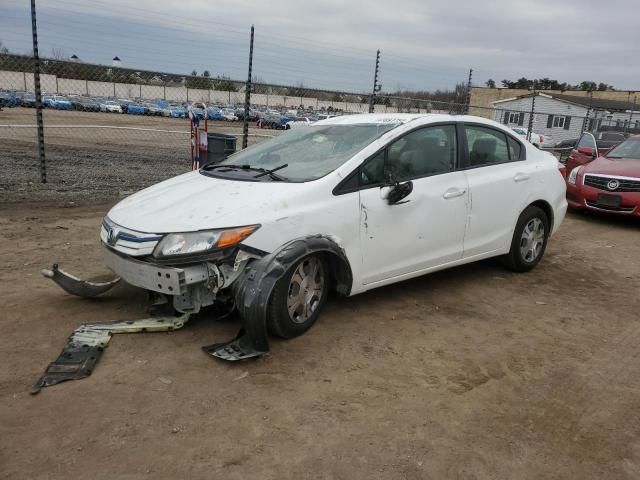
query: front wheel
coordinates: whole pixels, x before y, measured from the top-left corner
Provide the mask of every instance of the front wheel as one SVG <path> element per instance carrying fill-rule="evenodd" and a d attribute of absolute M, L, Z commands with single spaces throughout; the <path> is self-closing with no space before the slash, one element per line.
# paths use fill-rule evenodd
<path fill-rule="evenodd" d="M 317 254 L 313 254 L 303 258 L 291 267 L 278 281 L 275 286 L 269 302 L 267 318 L 267 327 L 273 335 L 287 339 L 301 335 L 311 328 L 317 320 L 326 301 L 329 288 L 329 274 L 327 264 L 323 256 Z"/>
<path fill-rule="evenodd" d="M 537 206 L 529 206 L 522 212 L 516 226 L 509 253 L 503 257 L 504 264 L 510 269 L 517 272 L 526 272 L 531 270 L 539 263 L 543 256 L 545 251 L 549 234 L 549 221 L 545 212 Z"/>

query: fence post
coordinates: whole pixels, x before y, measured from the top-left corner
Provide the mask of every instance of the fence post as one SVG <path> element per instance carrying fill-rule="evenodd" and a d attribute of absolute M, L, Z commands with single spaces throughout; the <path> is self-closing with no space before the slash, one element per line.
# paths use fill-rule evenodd
<path fill-rule="evenodd" d="M 163 98 L 166 102 L 166 85 L 163 85 Z"/>
<path fill-rule="evenodd" d="M 24 91 L 28 91 L 27 87 L 26 72 L 23 72 L 23 79 L 24 87 Z"/>
<path fill-rule="evenodd" d="M 631 125 L 633 118 L 633 110 L 634 112 L 637 97 L 635 96 L 634 95 L 634 100 L 633 102 L 634 106 L 630 111 L 628 126 L 627 132 L 631 129 Z"/>
<path fill-rule="evenodd" d="M 252 71 L 253 50 L 254 38 L 254 25 L 251 26 L 250 41 L 249 59 L 248 68 L 248 75 L 246 84 L 245 89 L 245 102 L 244 109 L 243 130 L 242 149 L 246 148 L 248 145 L 248 127 L 250 106 Z"/>
<path fill-rule="evenodd" d="M 378 80 L 379 66 L 380 54 L 380 50 L 378 49 L 376 54 L 376 58 L 374 74 L 374 78 L 372 94 L 369 101 L 369 113 L 374 113 L 375 96 L 378 89 L 378 83 L 377 85 Z"/>
<path fill-rule="evenodd" d="M 530 114 L 529 122 L 528 122 L 527 137 L 526 137 L 528 141 L 531 141 L 531 137 L 533 128 L 535 111 L 535 100 L 536 98 L 535 79 L 532 83 L 532 102 Z"/>
<path fill-rule="evenodd" d="M 465 103 L 465 114 L 469 114 L 470 109 L 471 87 L 472 79 L 472 75 L 473 69 L 470 69 L 469 72 L 467 87 Z"/>
<path fill-rule="evenodd" d="M 188 104 L 189 101 L 189 89 L 190 88 L 186 87 L 186 100 Z"/>
<path fill-rule="evenodd" d="M 47 184 L 45 151 L 44 138 L 44 130 L 42 110 L 42 101 L 40 77 L 40 63 L 38 49 L 36 14 L 36 9 L 35 0 L 31 0 L 31 10 L 32 32 L 33 52 L 34 84 L 36 103 L 36 110 L 37 132 L 38 146 L 40 166 L 41 182 Z"/>
<path fill-rule="evenodd" d="M 588 108 L 584 119 L 583 122 L 582 132 L 584 132 L 588 130 L 588 123 L 590 115 L 592 109 L 593 99 L 593 90 L 589 90 L 590 99 L 590 103 Z"/>

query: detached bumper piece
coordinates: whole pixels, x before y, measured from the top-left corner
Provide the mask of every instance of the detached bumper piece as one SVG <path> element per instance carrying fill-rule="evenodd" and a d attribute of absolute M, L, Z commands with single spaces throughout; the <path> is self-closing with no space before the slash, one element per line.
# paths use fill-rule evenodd
<path fill-rule="evenodd" d="M 47 278 L 51 279 L 68 293 L 85 298 L 92 298 L 106 292 L 112 288 L 120 281 L 120 277 L 116 277 L 112 280 L 107 282 L 93 282 L 82 280 L 60 269 L 57 264 L 53 264 L 52 270 L 43 269 L 41 273 Z"/>
<path fill-rule="evenodd" d="M 171 316 L 156 317 L 129 321 L 120 321 L 80 325 L 68 339 L 64 348 L 56 360 L 48 365 L 44 373 L 32 388 L 31 394 L 37 394 L 44 387 L 52 386 L 65 381 L 85 378 L 91 374 L 113 334 L 145 332 L 159 332 L 176 330 L 182 328 L 189 319 L 189 313 L 178 317 Z"/>

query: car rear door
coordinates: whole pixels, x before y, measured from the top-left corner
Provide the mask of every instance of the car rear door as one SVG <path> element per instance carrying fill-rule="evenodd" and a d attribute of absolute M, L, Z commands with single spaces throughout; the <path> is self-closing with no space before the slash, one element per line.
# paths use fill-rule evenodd
<path fill-rule="evenodd" d="M 501 130 L 482 124 L 465 123 L 460 125 L 459 135 L 462 140 L 463 162 L 468 182 L 470 195 L 470 211 L 464 241 L 464 258 L 482 256 L 505 249 L 511 242 L 513 229 L 528 194 L 528 184 L 534 181 L 535 166 L 526 160 L 526 148 L 521 141 Z"/>
<path fill-rule="evenodd" d="M 417 128 L 398 139 L 365 162 L 359 169 L 361 217 L 362 278 L 365 285 L 396 279 L 457 260 L 462 257 L 464 232 L 468 205 L 468 187 L 465 173 L 458 168 L 458 154 L 457 131 L 454 123 Z M 397 203 L 389 204 L 388 196 L 392 188 L 388 186 L 390 175 L 397 182 L 404 184 L 410 181 L 414 189 Z"/>

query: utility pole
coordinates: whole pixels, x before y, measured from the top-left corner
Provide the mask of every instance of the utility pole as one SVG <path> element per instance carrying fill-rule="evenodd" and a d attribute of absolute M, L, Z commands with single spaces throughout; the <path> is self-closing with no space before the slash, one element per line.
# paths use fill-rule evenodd
<path fill-rule="evenodd" d="M 530 114 L 529 122 L 528 122 L 527 137 L 526 137 L 528 141 L 531 141 L 531 137 L 533 129 L 535 109 L 536 90 L 535 79 L 532 83 L 532 102 Z"/>
<path fill-rule="evenodd" d="M 633 102 L 634 106 L 631 110 L 630 108 L 630 113 L 629 118 L 627 132 L 632 128 L 631 126 L 633 118 L 633 112 L 635 111 L 635 107 L 637 98 L 638 97 L 634 96 L 634 100 Z"/>
<path fill-rule="evenodd" d="M 33 45 L 34 81 L 36 105 L 37 136 L 38 142 L 38 148 L 40 165 L 41 183 L 47 183 L 46 170 L 45 148 L 44 141 L 44 130 L 42 108 L 42 101 L 40 77 L 40 63 L 38 49 L 36 14 L 36 9 L 35 0 L 31 0 L 32 39 Z"/>
<path fill-rule="evenodd" d="M 593 89 L 589 90 L 590 102 L 589 106 L 587 110 L 586 115 L 583 122 L 582 132 L 584 132 L 588 130 L 588 124 L 590 116 L 590 114 L 592 110 L 593 100 Z"/>
<path fill-rule="evenodd" d="M 465 103 L 465 114 L 469 114 L 470 106 L 471 93 L 471 89 L 472 77 L 473 69 L 470 69 L 469 72 L 467 87 Z"/>
<path fill-rule="evenodd" d="M 369 104 L 369 113 L 374 113 L 374 109 L 375 99 L 376 93 L 381 90 L 381 86 L 378 86 L 379 63 L 380 59 L 380 49 L 377 50 L 376 58 L 374 76 L 373 88 L 372 93 L 370 97 Z"/>
<path fill-rule="evenodd" d="M 250 34 L 250 48 L 249 52 L 248 75 L 246 84 L 245 89 L 245 97 L 244 114 L 242 150 L 248 146 L 248 127 L 250 107 L 250 100 L 252 84 L 252 63 L 253 55 L 254 33 L 254 26 L 252 24 Z"/>

